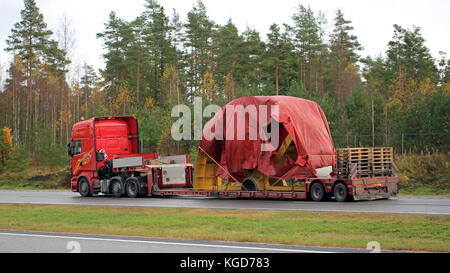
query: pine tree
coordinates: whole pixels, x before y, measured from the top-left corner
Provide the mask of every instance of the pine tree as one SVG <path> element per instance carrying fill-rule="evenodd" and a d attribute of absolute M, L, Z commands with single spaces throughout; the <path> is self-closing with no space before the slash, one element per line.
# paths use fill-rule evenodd
<path fill-rule="evenodd" d="M 81 78 L 80 85 L 81 91 L 82 91 L 85 103 L 85 119 L 89 118 L 90 117 L 90 113 L 91 113 L 96 110 L 94 109 L 90 110 L 89 105 L 90 99 L 95 88 L 95 85 L 97 80 L 97 76 L 93 67 L 85 63 L 83 66 L 83 74 Z"/>
<path fill-rule="evenodd" d="M 11 34 L 6 41 L 8 46 L 5 50 L 19 56 L 25 63 L 28 80 L 27 84 L 28 88 L 28 94 L 25 99 L 27 101 L 26 112 L 25 130 L 31 129 L 33 125 L 35 126 L 37 122 L 38 113 L 36 112 L 38 103 L 38 99 L 33 94 L 33 72 L 36 68 L 37 64 L 45 61 L 45 57 L 50 55 L 57 54 L 57 50 L 54 50 L 55 42 L 50 39 L 52 31 L 48 30 L 42 14 L 40 12 L 34 0 L 24 0 L 24 8 L 21 12 L 21 21 L 15 24 L 13 29 L 11 30 Z M 33 104 L 34 104 L 35 111 L 33 114 Z M 34 117 L 34 119 L 30 119 L 30 117 Z"/>
<path fill-rule="evenodd" d="M 244 80 L 248 82 L 248 85 L 241 87 L 247 89 L 251 88 L 256 89 L 262 84 L 263 78 L 263 72 L 262 63 L 265 53 L 265 43 L 261 41 L 260 34 L 255 30 L 248 28 L 242 33 L 243 39 L 243 44 L 241 48 L 243 61 L 242 62 L 242 69 L 244 72 Z"/>
<path fill-rule="evenodd" d="M 404 29 L 401 26 L 394 24 L 394 33 L 393 40 L 388 43 L 388 49 L 386 53 L 388 57 L 387 64 L 393 75 L 403 73 L 406 78 L 421 81 L 429 78 L 436 82 L 439 80 L 438 72 L 428 48 L 424 44 L 425 40 L 421 35 L 419 27 L 415 27 L 411 30 Z"/>
<path fill-rule="evenodd" d="M 318 59 L 323 42 L 320 36 L 321 36 L 319 23 L 315 17 L 310 7 L 307 8 L 302 5 L 300 5 L 296 14 L 291 17 L 295 25 L 289 28 L 294 37 L 293 41 L 295 45 L 299 60 L 300 67 L 299 72 L 299 80 L 307 89 L 311 96 L 314 89 L 318 90 L 318 82 L 313 80 L 317 77 L 314 67 L 319 64 L 317 64 Z"/>
<path fill-rule="evenodd" d="M 135 97 L 136 101 L 136 105 L 139 105 L 140 101 L 141 85 L 142 84 L 141 80 L 142 76 L 141 73 L 142 61 L 148 60 L 148 54 L 145 46 L 144 37 L 145 26 L 144 25 L 144 19 L 142 16 L 138 16 L 130 25 L 132 32 L 133 38 L 127 54 L 130 58 L 135 64 L 136 73 L 135 71 L 136 95 Z"/>
<path fill-rule="evenodd" d="M 189 91 L 191 95 L 195 94 L 201 86 L 202 78 L 205 73 L 213 68 L 213 63 L 211 54 L 212 48 L 213 27 L 214 23 L 209 18 L 206 11 L 206 8 L 202 2 L 198 0 L 196 5 L 187 15 L 188 19 L 184 26 L 185 28 L 185 41 L 184 46 L 187 48 L 188 52 L 186 56 L 187 67 L 187 74 Z"/>
<path fill-rule="evenodd" d="M 111 12 L 109 15 L 109 19 L 107 23 L 105 23 L 105 30 L 101 33 L 97 33 L 97 38 L 102 39 L 106 52 L 103 56 L 106 62 L 106 65 L 104 73 L 104 80 L 108 86 L 107 90 L 109 94 L 108 97 L 107 107 L 111 110 L 112 105 L 114 98 L 119 92 L 119 86 L 128 79 L 129 71 L 129 67 L 126 62 L 126 52 L 129 46 L 129 39 L 124 39 L 125 34 L 129 32 L 128 26 L 126 22 L 116 16 L 115 12 Z"/>
<path fill-rule="evenodd" d="M 218 80 L 217 81 L 219 85 L 223 85 L 228 74 L 233 80 L 233 94 L 227 99 L 233 100 L 235 85 L 239 85 L 240 81 L 245 74 L 246 71 L 242 71 L 242 62 L 245 61 L 243 49 L 243 38 L 239 35 L 237 27 L 233 24 L 231 20 L 228 20 L 227 25 L 221 26 L 215 34 L 215 44 L 214 51 L 216 66 L 215 72 Z"/>
<path fill-rule="evenodd" d="M 279 95 L 281 89 L 286 89 L 282 92 L 285 92 L 290 83 L 294 78 L 293 59 L 294 61 L 293 51 L 294 47 L 290 40 L 289 35 L 286 30 L 281 34 L 280 28 L 277 24 L 273 24 L 269 27 L 271 32 L 267 34 L 268 38 L 267 49 L 265 57 L 263 61 L 268 80 L 275 88 L 274 92 L 269 92 L 270 95 Z"/>
<path fill-rule="evenodd" d="M 162 76 L 167 65 L 174 65 L 176 58 L 176 49 L 171 45 L 170 34 L 171 28 L 169 20 L 164 11 L 164 9 L 156 0 L 146 0 L 145 6 L 145 10 L 142 15 L 144 21 L 143 40 L 146 51 L 150 52 L 149 60 L 145 61 L 146 66 L 144 71 L 147 73 L 144 76 L 151 89 L 155 93 L 151 94 L 157 101 L 164 96 L 161 94 L 164 92 L 159 85 Z"/>
<path fill-rule="evenodd" d="M 440 58 L 438 63 L 439 69 L 440 84 L 441 86 L 445 86 L 446 84 L 450 83 L 450 59 L 447 58 L 447 54 L 445 52 L 441 51 L 438 53 L 440 54 Z"/>
<path fill-rule="evenodd" d="M 353 29 L 349 20 L 345 20 L 342 12 L 339 9 L 336 14 L 334 29 L 330 37 L 330 60 L 332 68 L 331 81 L 339 102 L 344 103 L 347 97 L 351 96 L 352 90 L 356 87 L 359 77 L 357 64 L 356 64 L 360 57 L 357 53 L 357 51 L 362 50 L 362 46 L 358 42 L 357 37 L 350 33 Z"/>

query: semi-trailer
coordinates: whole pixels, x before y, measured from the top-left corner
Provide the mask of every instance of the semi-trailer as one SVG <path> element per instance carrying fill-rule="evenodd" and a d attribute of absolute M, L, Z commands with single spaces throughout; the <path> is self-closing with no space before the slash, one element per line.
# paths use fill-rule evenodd
<path fill-rule="evenodd" d="M 228 104 L 207 123 L 199 147 L 195 166 L 189 162 L 189 155 L 181 155 L 160 157 L 155 153 L 142 153 L 139 149 L 138 120 L 132 116 L 114 116 L 96 117 L 78 122 L 73 126 L 71 141 L 68 145 L 71 170 L 71 190 L 85 197 L 100 194 L 110 194 L 116 197 L 163 196 L 200 196 L 304 199 L 319 201 L 333 198 L 337 201 L 360 200 L 388 198 L 398 193 L 398 169 L 394 161 L 392 148 L 388 147 L 335 149 L 333 143 L 326 118 L 319 105 L 312 101 L 291 97 L 277 96 L 275 97 L 246 97 L 234 100 Z M 274 135 L 265 138 L 258 135 L 274 131 L 278 132 L 278 142 L 272 150 L 260 148 L 272 141 Z M 256 137 L 249 137 L 253 132 L 252 117 L 266 116 L 268 121 L 262 125 L 256 125 Z M 229 133 L 241 130 L 245 139 L 239 139 Z M 244 119 L 245 128 L 239 128 L 237 120 Z M 275 112 L 265 111 L 276 105 Z M 223 125 L 222 129 L 218 131 L 218 125 Z M 211 132 L 215 137 L 208 136 Z"/>

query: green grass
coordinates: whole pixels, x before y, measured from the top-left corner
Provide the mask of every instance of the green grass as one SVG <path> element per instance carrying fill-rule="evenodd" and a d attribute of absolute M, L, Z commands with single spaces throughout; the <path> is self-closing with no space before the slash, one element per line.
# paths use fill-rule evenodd
<path fill-rule="evenodd" d="M 409 195 L 414 196 L 435 196 L 446 197 L 450 197 L 450 189 L 445 190 L 437 189 L 432 189 L 428 187 L 419 187 L 415 188 L 401 188 L 399 191 L 399 195 L 402 196 L 407 196 Z"/>
<path fill-rule="evenodd" d="M 436 152 L 430 153 L 428 153 L 397 155 L 395 158 L 399 168 L 399 189 L 412 194 L 418 193 L 419 195 L 426 194 L 426 195 L 433 194 L 446 194 L 450 193 L 450 152 Z"/>
<path fill-rule="evenodd" d="M 0 206 L 0 229 L 106 234 L 202 240 L 212 240 L 269 243 L 299 245 L 360 248 L 365 248 L 369 241 L 379 241 L 382 249 L 391 250 L 431 251 L 450 252 L 450 216 L 407 215 L 374 213 L 345 213 L 239 210 L 224 210 L 173 208 L 133 208 L 41 205 L 19 205 L 5 204 Z"/>
<path fill-rule="evenodd" d="M 61 190 L 66 189 L 66 190 L 70 189 L 70 177 L 69 170 L 65 168 L 61 168 L 54 170 L 48 168 L 44 166 L 35 166 L 19 172 L 5 172 L 0 175 L 0 189 L 17 190 L 41 190 L 56 189 Z"/>

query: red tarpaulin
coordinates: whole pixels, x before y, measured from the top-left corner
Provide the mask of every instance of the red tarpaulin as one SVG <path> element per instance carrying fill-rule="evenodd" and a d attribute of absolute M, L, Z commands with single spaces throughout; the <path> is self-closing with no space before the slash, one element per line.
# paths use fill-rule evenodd
<path fill-rule="evenodd" d="M 243 178 L 243 171 L 255 169 L 268 176 L 280 178 L 293 178 L 297 180 L 307 177 L 317 176 L 315 169 L 333 165 L 334 161 L 335 150 L 325 115 L 319 105 L 315 102 L 299 98 L 283 96 L 259 96 L 255 97 L 245 97 L 234 100 L 222 108 L 222 112 L 217 113 L 206 125 L 202 135 L 200 146 L 209 156 L 219 163 L 223 168 L 218 168 L 217 175 L 223 178 L 229 178 L 230 174 L 239 180 Z M 250 137 L 254 128 L 252 121 L 258 118 L 260 114 L 264 116 L 264 106 L 267 110 L 265 121 L 272 119 L 279 123 L 279 144 L 283 143 L 288 133 L 292 138 L 298 154 L 297 158 L 292 158 L 285 156 L 284 161 L 275 163 L 274 161 L 279 145 L 274 151 L 264 151 L 261 145 L 269 142 L 261 139 L 261 134 L 258 127 L 256 139 Z M 243 107 L 248 110 L 245 116 L 245 129 L 238 130 L 238 121 L 244 117 L 238 113 Z M 245 140 L 238 140 L 237 134 L 245 133 Z M 210 132 L 216 133 L 216 139 L 208 140 L 212 137 Z M 216 129 L 223 123 L 223 133 Z M 271 112 L 276 104 L 280 110 Z M 231 137 L 230 129 L 234 130 L 234 138 Z M 222 140 L 218 139 L 217 135 L 222 136 Z M 238 105 L 243 105 L 240 110 Z M 257 110 L 255 115 L 253 109 Z"/>

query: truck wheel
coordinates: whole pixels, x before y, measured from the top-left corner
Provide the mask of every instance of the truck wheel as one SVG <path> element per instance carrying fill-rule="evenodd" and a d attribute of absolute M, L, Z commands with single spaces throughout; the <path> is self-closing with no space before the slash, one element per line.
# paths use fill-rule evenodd
<path fill-rule="evenodd" d="M 322 184 L 316 182 L 315 184 L 314 182 L 310 188 L 310 196 L 313 201 L 319 202 L 323 200 L 325 195 L 325 190 Z"/>
<path fill-rule="evenodd" d="M 110 191 L 113 195 L 115 197 L 121 197 L 122 195 L 122 183 L 119 181 L 115 180 L 111 182 Z"/>
<path fill-rule="evenodd" d="M 86 178 L 82 177 L 79 182 L 78 187 L 79 192 L 82 197 L 89 197 L 91 194 L 90 186 L 89 182 Z"/>
<path fill-rule="evenodd" d="M 135 198 L 137 197 L 139 193 L 139 189 L 138 184 L 136 179 L 132 178 L 128 179 L 127 178 L 126 189 L 126 193 L 129 198 Z"/>
<path fill-rule="evenodd" d="M 336 201 L 341 202 L 343 202 L 347 200 L 348 198 L 348 191 L 346 186 L 342 183 L 339 183 L 334 186 L 334 188 L 333 193 Z"/>

